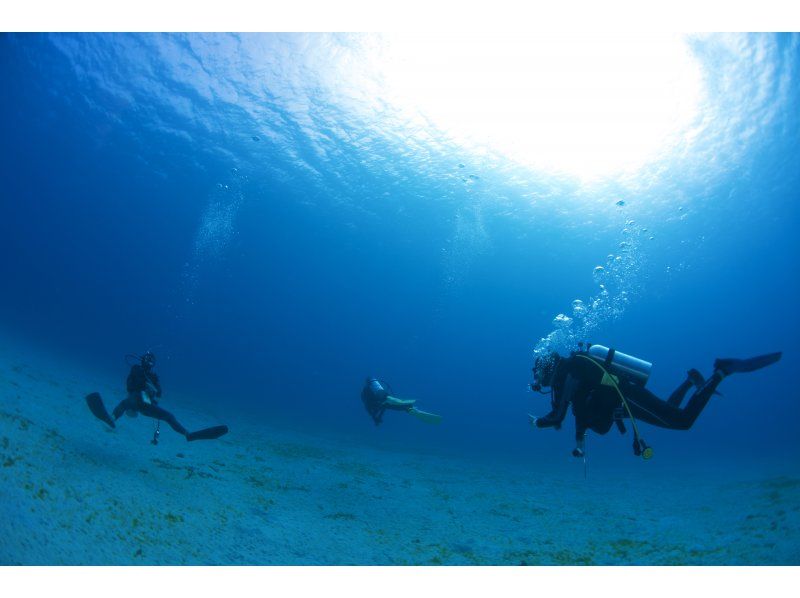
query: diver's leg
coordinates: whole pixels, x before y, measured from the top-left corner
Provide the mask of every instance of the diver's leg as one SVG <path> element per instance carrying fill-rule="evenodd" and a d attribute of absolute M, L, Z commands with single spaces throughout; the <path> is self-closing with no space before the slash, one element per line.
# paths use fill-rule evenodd
<path fill-rule="evenodd" d="M 685 408 L 680 411 L 681 417 L 682 429 L 689 429 L 703 410 L 712 396 L 715 392 L 717 387 L 724 378 L 724 374 L 716 370 L 713 375 L 707 380 L 703 386 L 696 391 L 689 400 Z"/>
<path fill-rule="evenodd" d="M 387 396 L 386 400 L 383 402 L 382 407 L 386 409 L 392 410 L 407 411 L 413 407 L 417 400 L 406 400 L 400 399 L 396 397 L 391 396 Z"/>
<path fill-rule="evenodd" d="M 688 390 L 693 384 L 692 380 L 687 378 L 688 379 L 681 383 L 677 389 L 672 393 L 667 401 L 668 404 L 674 407 L 679 407 L 685 396 Z"/>
<path fill-rule="evenodd" d="M 125 411 L 131 410 L 138 411 L 138 402 L 133 398 L 129 395 L 126 399 L 122 400 L 114 409 L 112 413 L 114 420 L 118 420 L 122 415 Z"/>
<path fill-rule="evenodd" d="M 177 420 L 173 414 L 161 408 L 154 404 L 147 404 L 140 406 L 139 410 L 143 415 L 154 418 L 161 421 L 165 421 L 170 427 L 178 433 L 184 436 L 187 436 L 188 432 Z"/>
<path fill-rule="evenodd" d="M 682 410 L 661 399 L 645 388 L 637 385 L 630 385 L 622 388 L 629 408 L 634 418 L 638 421 L 642 421 L 659 427 L 671 429 L 682 429 Z M 623 408 L 623 416 L 628 418 L 628 412 Z"/>
<path fill-rule="evenodd" d="M 416 400 L 404 400 L 388 395 L 382 406 L 385 409 L 401 411 L 404 411 L 427 423 L 439 423 L 441 420 L 441 416 L 422 411 L 415 407 Z"/>
<path fill-rule="evenodd" d="M 672 394 L 667 401 L 668 404 L 679 408 L 689 388 L 693 385 L 697 389 L 703 388 L 705 380 L 700 372 L 693 368 L 687 371 L 687 378 Z"/>
<path fill-rule="evenodd" d="M 694 393 L 685 407 L 681 409 L 661 400 L 655 395 L 643 387 L 630 386 L 625 389 L 625 396 L 634 417 L 639 420 L 661 427 L 671 429 L 688 430 L 694 423 L 707 404 L 719 384 L 724 377 L 720 372 L 715 372 L 713 376 L 707 380 L 703 386 Z"/>
<path fill-rule="evenodd" d="M 778 352 L 747 359 L 716 359 L 714 366 L 714 374 L 698 388 L 692 396 L 684 409 L 680 411 L 681 415 L 678 421 L 681 429 L 689 429 L 707 404 L 712 395 L 716 394 L 716 388 L 725 377 L 733 373 L 752 372 L 775 363 L 780 360 L 782 353 Z M 702 380 L 702 376 L 696 371 L 695 376 Z"/>

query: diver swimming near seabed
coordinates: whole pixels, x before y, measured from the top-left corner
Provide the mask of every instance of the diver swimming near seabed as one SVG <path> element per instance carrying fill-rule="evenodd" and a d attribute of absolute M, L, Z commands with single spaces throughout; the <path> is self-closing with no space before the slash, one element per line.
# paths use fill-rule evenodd
<path fill-rule="evenodd" d="M 603 436 L 615 423 L 621 434 L 626 432 L 624 419 L 630 420 L 634 435 L 633 446 L 634 454 L 649 460 L 653 452 L 640 436 L 637 420 L 667 429 L 689 430 L 716 391 L 718 385 L 730 374 L 755 371 L 776 363 L 781 358 L 782 352 L 771 353 L 748 359 L 715 359 L 713 375 L 707 380 L 695 369 L 688 370 L 687 377 L 665 402 L 645 388 L 653 364 L 600 345 L 588 345 L 585 351 L 581 342 L 578 349 L 567 358 L 555 353 L 537 358 L 533 367 L 534 381 L 530 389 L 551 396 L 551 411 L 543 417 L 528 416 L 531 426 L 535 428 L 553 427 L 559 430 L 571 403 L 576 425 L 576 447 L 573 451 L 574 456 L 583 458 L 585 450 L 585 435 L 588 429 Z M 686 394 L 692 386 L 696 389 L 685 406 L 680 406 Z"/>
<path fill-rule="evenodd" d="M 416 400 L 403 400 L 391 395 L 388 385 L 374 378 L 367 378 L 361 393 L 362 400 L 367 411 L 372 418 L 376 426 L 382 422 L 383 415 L 386 410 L 403 411 L 427 423 L 438 424 L 441 420 L 441 416 L 419 410 L 415 407 Z"/>
<path fill-rule="evenodd" d="M 224 425 L 216 426 L 189 433 L 177 420 L 173 414 L 158 406 L 156 399 L 161 397 L 162 393 L 160 381 L 154 369 L 155 363 L 155 356 L 152 352 L 148 351 L 139 358 L 139 364 L 133 364 L 126 381 L 127 397 L 116 406 L 111 415 L 107 411 L 99 393 L 93 392 L 86 396 L 86 402 L 91 412 L 99 419 L 114 429 L 118 419 L 125 413 L 133 417 L 140 413 L 145 416 L 160 421 L 164 421 L 176 432 L 186 437 L 187 441 L 217 439 L 228 432 L 228 427 Z M 155 430 L 152 443 L 157 445 L 160 426 Z"/>

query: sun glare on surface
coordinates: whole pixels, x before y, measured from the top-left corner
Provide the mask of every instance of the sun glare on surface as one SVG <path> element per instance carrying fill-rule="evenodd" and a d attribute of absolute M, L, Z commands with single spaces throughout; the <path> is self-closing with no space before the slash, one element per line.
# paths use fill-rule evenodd
<path fill-rule="evenodd" d="M 703 93 L 702 70 L 682 37 L 488 37 L 386 36 L 379 62 L 387 99 L 408 118 L 438 129 L 442 134 L 469 149 L 489 149 L 537 170 L 571 175 L 586 179 L 633 171 L 645 163 L 665 155 L 697 116 Z"/>

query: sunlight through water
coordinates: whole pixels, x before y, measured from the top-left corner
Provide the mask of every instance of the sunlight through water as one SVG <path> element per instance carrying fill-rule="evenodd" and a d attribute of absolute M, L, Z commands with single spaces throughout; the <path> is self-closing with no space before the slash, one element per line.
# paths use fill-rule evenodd
<path fill-rule="evenodd" d="M 632 171 L 666 154 L 691 128 L 703 100 L 704 90 L 701 69 L 684 38 L 679 36 L 659 37 L 494 37 L 390 36 L 383 39 L 383 51 L 374 58 L 382 73 L 386 97 L 399 109 L 435 127 L 455 142 L 473 150 L 489 150 L 537 170 L 589 179 Z"/>

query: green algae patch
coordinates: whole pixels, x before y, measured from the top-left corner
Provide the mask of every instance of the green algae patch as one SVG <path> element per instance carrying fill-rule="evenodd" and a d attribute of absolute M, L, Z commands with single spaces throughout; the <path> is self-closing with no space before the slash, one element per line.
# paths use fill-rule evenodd
<path fill-rule="evenodd" d="M 218 476 L 201 469 L 198 469 L 190 465 L 176 465 L 158 458 L 150 459 L 156 466 L 162 469 L 175 471 L 184 473 L 184 479 L 190 479 L 196 476 L 200 478 L 222 480 L 222 478 Z"/>
<path fill-rule="evenodd" d="M 335 464 L 335 468 L 339 471 L 353 475 L 375 478 L 384 477 L 380 472 L 373 468 L 358 462 L 341 461 Z"/>
<path fill-rule="evenodd" d="M 506 564 L 510 564 L 524 566 L 537 566 L 543 564 L 543 555 L 539 552 L 531 550 L 518 550 L 514 551 L 508 551 L 503 554 L 503 560 Z"/>
<path fill-rule="evenodd" d="M 11 413 L 4 411 L 0 411 L 0 418 L 17 424 L 20 430 L 27 431 L 31 426 L 35 425 L 33 421 L 27 418 L 20 415 Z"/>
<path fill-rule="evenodd" d="M 791 500 L 800 493 L 800 479 L 791 477 L 783 476 L 767 480 L 761 483 L 761 487 L 767 491 L 765 497 L 772 507 L 789 500 Z"/>
<path fill-rule="evenodd" d="M 765 481 L 762 485 L 768 488 L 773 489 L 781 490 L 796 489 L 800 488 L 800 478 L 795 478 L 784 476 L 773 478 Z"/>
<path fill-rule="evenodd" d="M 308 459 L 323 460 L 329 458 L 327 452 L 320 448 L 303 444 L 293 443 L 272 443 L 267 446 L 271 452 L 280 457 L 287 459 L 303 460 Z"/>
<path fill-rule="evenodd" d="M 559 550 L 549 555 L 549 559 L 552 560 L 553 564 L 565 566 L 576 565 L 595 565 L 594 555 L 577 553 L 569 550 Z"/>
<path fill-rule="evenodd" d="M 337 512 L 335 513 L 328 514 L 323 517 L 326 519 L 338 520 L 347 521 L 354 521 L 358 519 L 354 514 L 345 512 Z"/>
<path fill-rule="evenodd" d="M 244 479 L 251 486 L 258 489 L 283 492 L 299 491 L 304 492 L 311 492 L 311 487 L 304 485 L 292 484 L 288 482 L 283 482 L 279 480 L 261 475 L 251 475 Z"/>
<path fill-rule="evenodd" d="M 613 556 L 618 559 L 625 561 L 649 551 L 650 545 L 646 542 L 638 541 L 626 538 L 622 538 L 610 541 L 608 545 L 611 550 Z"/>

